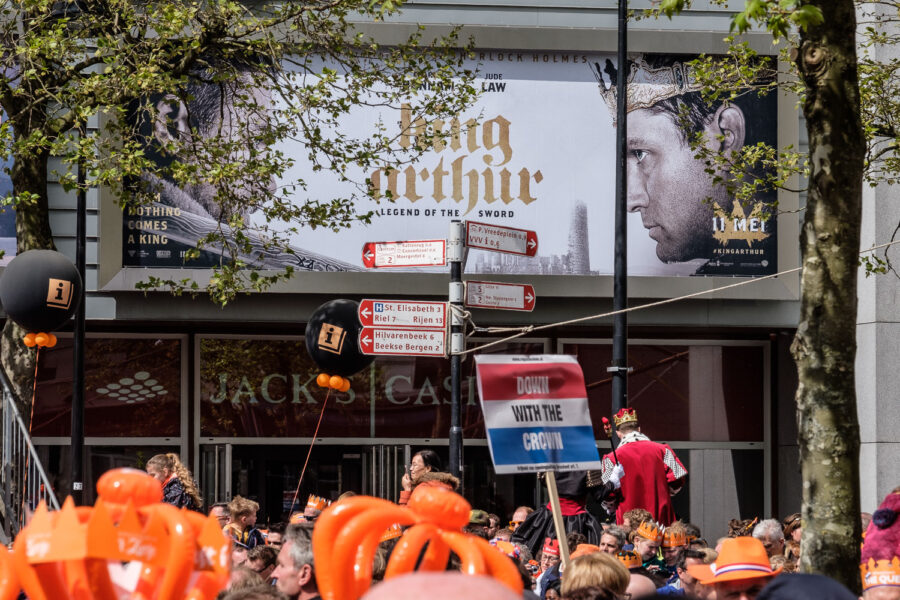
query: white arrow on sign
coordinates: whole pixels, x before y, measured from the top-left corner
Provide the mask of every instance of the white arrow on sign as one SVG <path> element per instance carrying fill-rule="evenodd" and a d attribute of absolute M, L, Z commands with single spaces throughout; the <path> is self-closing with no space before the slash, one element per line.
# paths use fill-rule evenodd
<path fill-rule="evenodd" d="M 465 306 L 479 308 L 530 311 L 534 309 L 536 299 L 533 286 L 529 284 L 519 284 L 499 282 L 473 281 L 466 281 L 466 287 Z"/>

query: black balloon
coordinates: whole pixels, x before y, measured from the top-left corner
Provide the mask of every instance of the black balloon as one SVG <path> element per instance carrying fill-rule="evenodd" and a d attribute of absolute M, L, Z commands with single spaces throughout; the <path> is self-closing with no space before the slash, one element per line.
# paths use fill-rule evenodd
<path fill-rule="evenodd" d="M 15 257 L 5 269 L 0 277 L 0 302 L 9 318 L 30 332 L 50 332 L 59 328 L 71 318 L 78 306 L 82 295 L 82 281 L 74 264 L 61 253 L 51 250 L 29 250 Z"/>
<path fill-rule="evenodd" d="M 360 352 L 358 338 L 362 328 L 358 316 L 358 303 L 352 300 L 340 299 L 327 302 L 316 309 L 307 324 L 305 334 L 306 347 L 311 357 L 326 374 L 348 377 L 360 371 L 370 364 L 375 357 L 364 355 Z"/>

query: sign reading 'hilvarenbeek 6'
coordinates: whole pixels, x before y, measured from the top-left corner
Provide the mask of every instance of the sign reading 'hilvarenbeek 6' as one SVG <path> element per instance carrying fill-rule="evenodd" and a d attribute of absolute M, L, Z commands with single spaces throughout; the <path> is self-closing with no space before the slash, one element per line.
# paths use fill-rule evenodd
<path fill-rule="evenodd" d="M 595 443 L 582 370 L 574 357 L 561 355 L 481 355 L 475 357 L 477 384 L 491 456 L 498 475 L 552 470 L 565 471 L 599 469 L 601 464 Z"/>

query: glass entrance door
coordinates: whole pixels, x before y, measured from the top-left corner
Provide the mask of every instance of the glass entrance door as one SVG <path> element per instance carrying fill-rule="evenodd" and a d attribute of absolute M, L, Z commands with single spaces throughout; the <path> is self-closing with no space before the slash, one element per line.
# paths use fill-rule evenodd
<path fill-rule="evenodd" d="M 200 480 L 201 492 L 204 498 L 204 506 L 208 507 L 219 502 L 227 502 L 231 500 L 232 496 L 231 474 L 232 450 L 233 446 L 229 444 L 200 445 Z"/>
<path fill-rule="evenodd" d="M 409 445 L 393 445 L 380 444 L 365 447 L 367 477 L 363 487 L 365 494 L 395 501 L 399 498 L 402 489 L 401 480 L 406 468 L 410 464 L 411 454 L 411 449 Z"/>

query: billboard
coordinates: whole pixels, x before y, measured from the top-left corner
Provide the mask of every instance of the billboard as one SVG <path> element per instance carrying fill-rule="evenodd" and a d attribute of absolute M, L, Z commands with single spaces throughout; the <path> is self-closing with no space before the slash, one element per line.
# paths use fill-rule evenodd
<path fill-rule="evenodd" d="M 259 253 L 250 262 L 261 267 L 293 266 L 299 270 L 324 271 L 365 270 L 361 249 L 366 242 L 447 238 L 450 220 L 469 220 L 536 231 L 540 242 L 536 257 L 509 255 L 474 249 L 469 252 L 466 273 L 604 275 L 613 273 L 615 158 L 615 81 L 618 73 L 613 55 L 594 53 L 478 51 L 468 66 L 478 69 L 477 85 L 483 92 L 473 108 L 439 127 L 450 135 L 413 163 L 392 171 L 374 169 L 351 174 L 356 181 L 370 179 L 380 198 L 359 200 L 359 212 L 374 211 L 372 223 L 337 232 L 306 228 L 291 236 L 292 254 Z M 641 276 L 701 275 L 756 276 L 777 272 L 777 231 L 768 211 L 775 194 L 738 204 L 694 156 L 678 123 L 683 111 L 694 120 L 694 132 L 705 132 L 718 153 L 734 152 L 759 142 L 777 143 L 776 97 L 746 94 L 732 104 L 706 105 L 687 65 L 692 56 L 633 54 L 628 76 L 628 208 L 629 274 Z M 198 259 L 184 264 L 183 253 L 216 222 L 185 190 L 168 190 L 157 204 L 127 210 L 123 224 L 123 266 L 196 267 L 216 265 L 220 259 L 212 249 Z M 341 131 L 360 138 L 377 126 L 395 132 L 400 147 L 415 146 L 420 126 L 407 107 L 367 106 L 356 109 L 341 121 Z M 305 196 L 323 201 L 352 194 L 351 186 L 330 172 L 311 170 L 301 139 L 279 148 L 298 161 L 278 185 L 302 179 L 309 183 Z M 443 271 L 447 268 L 411 267 L 409 271 Z M 249 220 L 261 225 L 263 216 L 252 213 Z"/>

